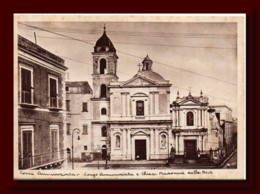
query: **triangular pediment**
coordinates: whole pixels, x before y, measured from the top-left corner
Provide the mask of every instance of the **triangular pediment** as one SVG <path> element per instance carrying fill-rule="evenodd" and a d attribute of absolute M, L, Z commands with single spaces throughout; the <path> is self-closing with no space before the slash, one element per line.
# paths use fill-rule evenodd
<path fill-rule="evenodd" d="M 200 105 L 200 102 L 196 101 L 197 100 L 187 99 L 189 100 L 185 100 L 179 103 L 181 105 Z"/>
<path fill-rule="evenodd" d="M 135 77 L 123 83 L 121 86 L 125 86 L 123 87 L 128 86 L 154 86 L 158 85 L 156 83 L 152 81 L 147 79 L 140 76 L 136 77 Z"/>

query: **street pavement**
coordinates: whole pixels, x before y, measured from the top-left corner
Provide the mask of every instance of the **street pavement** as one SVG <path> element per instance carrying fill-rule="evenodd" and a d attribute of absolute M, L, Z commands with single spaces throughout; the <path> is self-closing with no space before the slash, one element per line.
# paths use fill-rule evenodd
<path fill-rule="evenodd" d="M 217 164 L 211 163 L 200 163 L 186 164 L 188 163 L 180 164 L 172 164 L 169 166 L 166 165 L 166 160 L 159 160 L 154 161 L 108 161 L 107 164 L 108 168 L 114 170 L 119 169 L 117 170 L 128 169 L 208 169 L 221 168 L 216 165 Z M 102 170 L 106 169 L 106 161 L 102 160 L 103 161 L 82 162 L 74 162 L 74 169 L 76 170 L 83 169 Z M 220 166 L 223 168 L 236 168 L 237 162 L 237 153 L 235 152 Z M 71 170 L 72 168 L 72 163 L 70 162 L 66 162 L 61 165 L 59 169 L 64 170 Z"/>

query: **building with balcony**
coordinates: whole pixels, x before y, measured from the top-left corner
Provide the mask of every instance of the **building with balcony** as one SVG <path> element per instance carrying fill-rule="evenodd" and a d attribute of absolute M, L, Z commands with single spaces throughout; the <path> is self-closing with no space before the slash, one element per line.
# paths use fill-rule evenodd
<path fill-rule="evenodd" d="M 21 36 L 18 36 L 18 109 L 18 133 L 19 169 L 36 168 L 42 168 L 49 167 L 53 165 L 61 163 L 67 157 L 64 151 L 66 148 L 65 101 L 65 72 L 67 68 L 64 64 L 64 60 Z"/>

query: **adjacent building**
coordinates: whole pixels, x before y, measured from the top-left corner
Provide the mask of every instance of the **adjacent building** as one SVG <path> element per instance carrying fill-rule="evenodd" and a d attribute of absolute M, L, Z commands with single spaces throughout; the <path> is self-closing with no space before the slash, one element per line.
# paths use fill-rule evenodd
<path fill-rule="evenodd" d="M 36 168 L 48 168 L 54 165 L 60 164 L 66 157 L 66 140 L 65 109 L 65 72 L 67 68 L 64 64 L 64 60 L 21 36 L 18 36 L 18 98 L 18 135 L 19 169 Z"/>
<path fill-rule="evenodd" d="M 193 96 L 190 91 L 188 95 L 181 98 L 180 99 L 178 91 L 176 100 L 171 105 L 173 124 L 173 133 L 175 138 L 175 142 L 174 146 L 176 150 L 176 156 L 185 160 L 211 159 L 213 161 L 219 162 L 223 158 L 229 153 L 234 150 L 234 145 L 232 121 L 232 111 L 229 107 L 225 106 L 209 106 L 208 97 L 203 96 L 202 90 L 199 96 Z"/>
<path fill-rule="evenodd" d="M 81 160 L 86 161 L 91 152 L 91 140 L 92 142 L 91 133 L 91 125 L 93 109 L 92 107 L 91 98 L 93 93 L 91 88 L 88 82 L 84 81 L 79 81 L 77 82 L 66 82 L 66 105 L 67 117 L 66 122 L 67 130 L 66 134 L 67 138 L 67 143 L 68 159 L 70 160 L 72 157 L 72 140 L 73 142 L 73 156 L 75 162 Z"/>

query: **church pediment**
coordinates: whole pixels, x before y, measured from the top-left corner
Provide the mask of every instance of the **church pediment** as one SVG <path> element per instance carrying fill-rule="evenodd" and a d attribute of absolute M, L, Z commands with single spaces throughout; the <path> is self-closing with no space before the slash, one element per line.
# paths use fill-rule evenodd
<path fill-rule="evenodd" d="M 154 86 L 158 85 L 154 82 L 145 78 L 141 77 L 136 77 L 136 78 L 129 80 L 123 83 L 121 86 L 127 87 L 128 86 Z"/>
<path fill-rule="evenodd" d="M 139 130 L 134 132 L 133 133 L 132 131 L 131 136 L 146 136 L 150 134 L 143 130 Z"/>
<path fill-rule="evenodd" d="M 195 100 L 185 100 L 179 103 L 181 105 L 200 105 L 200 102 L 199 102 Z"/>

